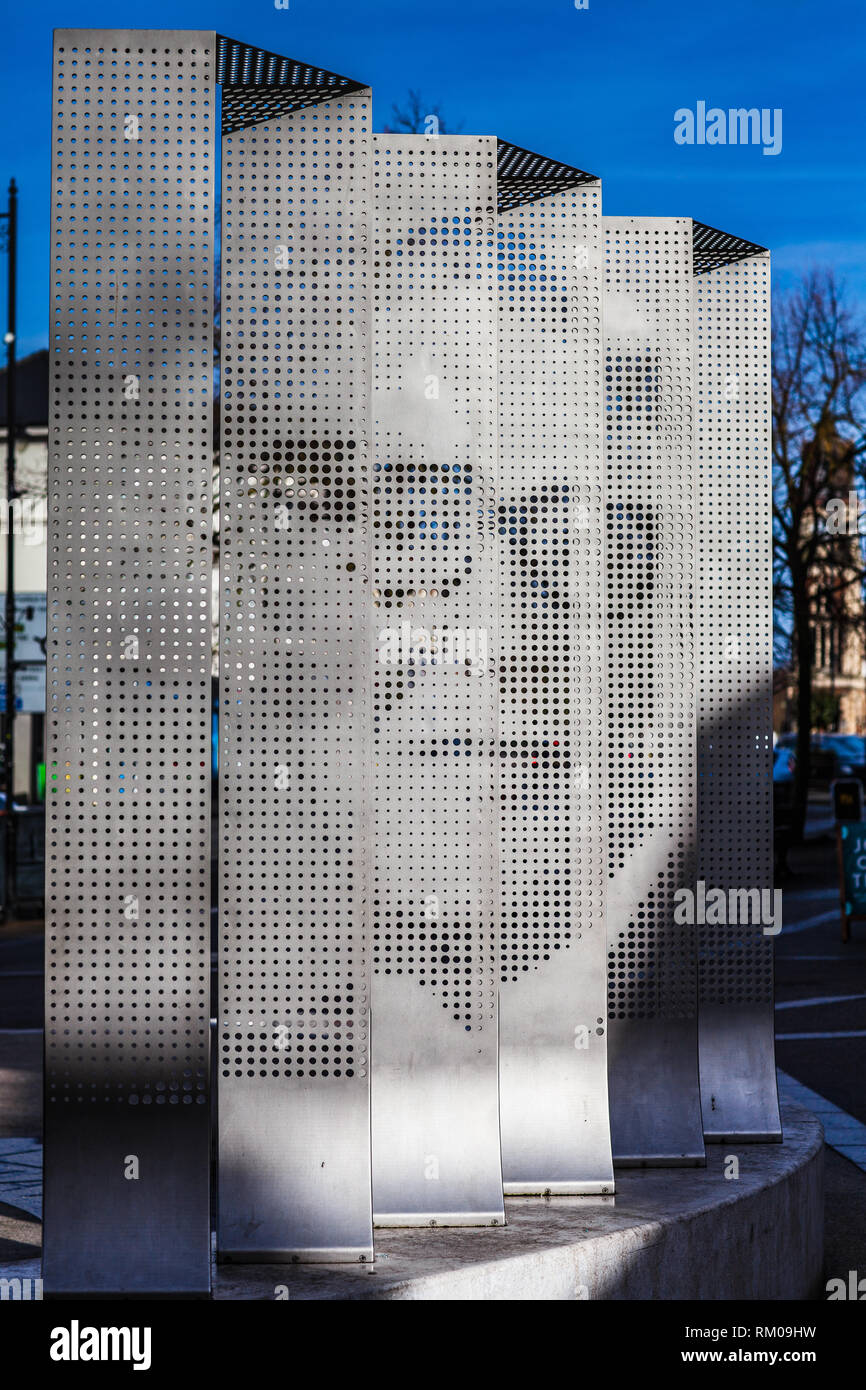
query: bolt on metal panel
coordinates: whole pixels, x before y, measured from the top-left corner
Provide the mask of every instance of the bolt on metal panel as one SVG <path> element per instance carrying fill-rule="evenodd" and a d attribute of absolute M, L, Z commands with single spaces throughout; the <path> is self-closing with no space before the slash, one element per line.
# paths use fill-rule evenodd
<path fill-rule="evenodd" d="M 371 836 L 368 801 L 371 698 L 368 241 L 370 157 L 370 92 L 364 88 L 259 121 L 253 90 L 245 88 L 241 128 L 234 100 L 223 144 L 220 881 L 219 1252 L 223 1259 L 332 1261 L 372 1259 L 369 1104 L 368 889 Z M 267 114 L 274 96 L 264 87 L 258 96 Z"/>
<path fill-rule="evenodd" d="M 604 670 L 602 384 L 602 297 L 604 277 L 600 182 L 559 165 L 561 191 L 548 192 L 546 163 L 538 158 L 540 184 L 524 177 L 520 202 L 510 195 L 498 221 L 499 351 L 502 813 L 502 895 L 500 1045 L 502 1157 L 505 1193 L 610 1193 L 614 1189 L 607 1096 L 607 1006 L 603 819 L 604 761 Z"/>
<path fill-rule="evenodd" d="M 378 653 L 375 683 L 376 845 L 373 905 L 373 1188 L 376 1225 L 504 1223 L 499 1139 L 497 1052 L 499 897 L 499 708 L 496 361 L 496 141 L 491 137 L 374 136 L 373 334 L 374 588 Z"/>
<path fill-rule="evenodd" d="M 736 243 L 725 252 L 723 242 L 712 267 L 694 276 L 695 435 L 698 500 L 697 594 L 698 808 L 699 846 L 697 876 L 703 887 L 706 921 L 699 923 L 699 1042 L 704 1130 L 708 1142 L 781 1140 L 774 1056 L 773 935 L 781 923 L 773 899 L 772 777 L 772 533 L 771 498 L 770 255 L 747 243 L 745 259 Z M 696 257 L 710 230 L 695 224 Z"/>
<path fill-rule="evenodd" d="M 213 32 L 58 30 L 54 46 L 47 692 L 45 1129 L 45 1290 L 54 1294 L 208 1293 L 210 1278 L 208 1071 L 209 1065 L 209 938 L 214 136 L 214 36 Z"/>
<path fill-rule="evenodd" d="M 695 665 L 692 611 L 694 580 L 695 506 L 692 447 L 691 222 L 686 219 L 605 217 L 606 250 L 605 331 L 606 394 L 607 747 L 608 942 L 610 1031 L 608 1042 L 612 1143 L 615 1163 L 623 1165 L 704 1163 L 697 1057 L 695 927 L 675 922 L 676 890 L 694 883 L 697 846 L 695 755 Z"/>

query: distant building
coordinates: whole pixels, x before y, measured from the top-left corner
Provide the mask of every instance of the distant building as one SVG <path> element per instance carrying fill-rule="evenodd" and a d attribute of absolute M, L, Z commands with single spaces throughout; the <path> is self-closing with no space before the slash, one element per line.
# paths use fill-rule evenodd
<path fill-rule="evenodd" d="M 836 525 L 842 516 L 841 543 L 833 560 L 828 560 L 815 587 L 815 612 L 811 635 L 813 728 L 845 733 L 866 734 L 866 613 L 862 580 L 849 581 L 863 570 L 860 530 L 866 521 L 866 510 L 855 501 L 851 504 L 855 484 L 854 445 L 837 435 L 820 445 L 835 458 L 825 500 L 835 499 Z M 774 727 L 778 733 L 796 726 L 796 665 L 776 671 L 774 683 Z M 836 582 L 840 592 L 828 594 Z"/>
<path fill-rule="evenodd" d="M 48 464 L 49 356 L 46 348 L 18 361 L 16 375 L 16 487 L 21 499 L 21 525 L 15 528 L 15 588 L 25 624 L 35 605 L 25 603 L 28 596 L 41 598 L 40 612 L 44 612 L 47 580 L 47 488 Z M 18 797 L 33 801 L 41 784 L 40 769 L 44 739 L 44 676 L 41 693 L 32 678 L 36 673 L 32 667 L 19 672 L 18 705 L 15 734 L 15 790 Z M 219 593 L 219 568 L 216 556 L 212 572 L 213 676 L 218 674 L 217 640 Z M 5 369 L 0 369 L 0 470 L 5 466 L 7 427 Z M 0 619 L 6 585 L 5 508 L 0 501 Z M 5 683 L 3 636 L 0 627 L 0 683 Z M 33 647 L 24 645 L 21 623 L 17 624 L 24 654 L 30 656 Z M 20 710 L 23 695 L 26 709 Z"/>
<path fill-rule="evenodd" d="M 44 349 L 18 361 L 16 372 L 16 490 L 20 496 L 15 526 L 16 656 L 26 664 L 20 666 L 16 688 L 19 714 L 15 721 L 14 788 L 17 799 L 33 802 L 41 797 L 44 781 L 43 757 L 44 731 L 44 659 L 47 546 L 46 542 L 48 438 L 48 350 Z M 6 544 L 7 523 L 4 480 L 0 514 L 0 606 L 6 589 Z M 0 370 L 0 446 L 4 479 L 7 434 L 6 369 Z M 0 626 L 0 680 L 5 688 L 5 640 Z"/>
<path fill-rule="evenodd" d="M 16 485 L 19 493 L 44 497 L 46 488 L 48 449 L 48 350 L 42 349 L 18 361 L 16 373 Z M 7 427 L 6 400 L 6 368 L 0 370 L 0 438 L 5 462 Z"/>

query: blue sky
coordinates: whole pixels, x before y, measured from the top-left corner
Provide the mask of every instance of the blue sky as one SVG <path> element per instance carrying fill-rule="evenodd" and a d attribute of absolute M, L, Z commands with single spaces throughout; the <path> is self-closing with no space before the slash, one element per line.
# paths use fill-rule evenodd
<path fill-rule="evenodd" d="M 493 133 L 603 176 L 605 211 L 622 214 L 689 215 L 773 248 L 776 285 L 787 286 L 813 264 L 835 266 L 866 311 L 866 233 L 864 229 L 866 37 L 865 0 L 733 0 L 709 5 L 688 0 L 593 0 L 581 11 L 569 0 L 291 0 L 289 10 L 276 10 L 272 0 L 235 4 L 158 0 L 139 10 L 117 2 L 11 4 L 6 0 L 0 74 L 2 113 L 0 191 L 16 176 L 22 197 L 20 352 L 46 345 L 51 30 L 55 27 L 209 28 L 372 84 L 375 125 L 379 130 L 411 85 L 467 133 Z M 783 148 L 777 157 L 764 156 L 759 146 L 680 146 L 673 140 L 674 112 L 703 100 L 710 107 L 782 108 Z"/>

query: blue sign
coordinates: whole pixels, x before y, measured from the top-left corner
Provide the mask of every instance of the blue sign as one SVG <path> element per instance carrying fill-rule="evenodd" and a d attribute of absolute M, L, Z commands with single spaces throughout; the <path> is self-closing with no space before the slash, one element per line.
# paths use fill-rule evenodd
<path fill-rule="evenodd" d="M 866 822 L 845 822 L 840 826 L 841 846 L 841 867 L 843 879 L 843 894 L 845 901 L 845 913 L 847 917 L 856 916 L 866 917 Z"/>

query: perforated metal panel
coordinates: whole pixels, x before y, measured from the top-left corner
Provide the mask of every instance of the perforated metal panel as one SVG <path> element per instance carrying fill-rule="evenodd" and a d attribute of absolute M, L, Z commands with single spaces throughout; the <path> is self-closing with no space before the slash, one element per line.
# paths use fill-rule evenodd
<path fill-rule="evenodd" d="M 741 243 L 716 231 L 714 266 L 694 278 L 696 464 L 698 477 L 697 620 L 698 666 L 699 881 L 725 895 L 721 922 L 699 926 L 699 1037 L 704 1126 L 707 1140 L 781 1140 L 775 1073 L 772 961 L 772 930 L 773 849 L 772 834 L 772 618 L 770 307 L 770 269 L 768 252 L 741 259 Z M 695 223 L 695 269 L 700 272 L 707 261 L 704 247 L 712 230 Z"/>
<path fill-rule="evenodd" d="M 597 182 L 596 176 L 500 139 L 498 143 L 497 200 L 500 214 L 533 201 L 586 184 Z"/>
<path fill-rule="evenodd" d="M 602 387 L 602 322 L 603 259 L 600 182 L 558 165 L 561 191 L 551 192 L 543 170 L 539 187 L 524 175 L 525 203 L 516 203 L 514 186 L 501 180 L 498 249 L 499 292 L 500 560 L 501 567 L 502 901 L 500 1036 L 502 1158 L 506 1193 L 592 1193 L 613 1191 L 607 1088 L 607 1031 L 604 826 L 604 681 Z M 500 145 L 500 170 L 516 167 L 511 147 Z"/>
<path fill-rule="evenodd" d="M 376 136 L 374 142 L 373 326 L 374 576 L 378 651 L 375 700 L 376 822 L 373 965 L 373 1181 L 375 1221 L 380 1224 L 500 1224 L 504 1219 L 499 1148 L 497 1060 L 499 766 L 496 355 L 496 141 L 488 137 Z"/>
<path fill-rule="evenodd" d="M 732 264 L 741 259 L 748 258 L 766 253 L 766 248 L 729 233 L 720 230 L 699 222 L 693 222 L 692 245 L 692 268 L 695 275 Z"/>
<path fill-rule="evenodd" d="M 364 84 L 306 63 L 219 35 L 217 39 L 217 78 L 222 85 L 222 131 L 228 133 L 328 99 L 363 90 Z"/>
<path fill-rule="evenodd" d="M 693 883 L 696 858 L 695 668 L 692 614 L 695 534 L 691 393 L 691 224 L 687 219 L 606 218 L 605 365 L 606 369 L 607 719 L 607 804 L 610 1105 L 614 1160 L 622 1164 L 699 1163 L 704 1159 L 697 1064 L 695 927 L 674 923 L 675 891 Z"/>
<path fill-rule="evenodd" d="M 370 828 L 368 803 L 372 639 L 369 552 L 369 330 L 366 275 L 370 163 L 370 94 L 366 88 L 224 134 L 223 145 L 221 647 L 219 1250 L 225 1259 L 372 1259 L 369 1112 L 369 1013 L 366 929 Z"/>
<path fill-rule="evenodd" d="M 213 301 L 213 33 L 67 30 L 55 33 L 54 69 L 47 683 L 45 1137 L 45 1289 L 53 1293 L 207 1293 L 210 1267 L 208 1120 L 211 506 Z"/>

